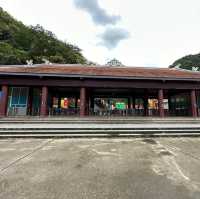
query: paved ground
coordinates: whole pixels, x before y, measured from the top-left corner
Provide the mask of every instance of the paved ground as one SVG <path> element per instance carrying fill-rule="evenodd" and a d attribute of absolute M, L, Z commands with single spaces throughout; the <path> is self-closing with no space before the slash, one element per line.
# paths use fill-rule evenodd
<path fill-rule="evenodd" d="M 133 139 L 73 139 L 47 140 L 31 139 L 9 140 L 0 140 L 0 199 L 101 199 L 194 199 L 200 199 L 200 138 L 168 138 L 146 139 Z"/>

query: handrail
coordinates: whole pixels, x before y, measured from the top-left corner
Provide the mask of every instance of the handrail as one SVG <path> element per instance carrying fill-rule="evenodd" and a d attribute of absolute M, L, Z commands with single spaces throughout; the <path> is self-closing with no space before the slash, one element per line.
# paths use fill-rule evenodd
<path fill-rule="evenodd" d="M 130 116 L 150 116 L 154 117 L 155 116 L 159 116 L 159 110 L 157 109 L 149 109 L 145 111 L 145 109 L 128 109 L 118 110 L 116 109 L 112 110 L 100 109 L 96 109 L 90 108 L 87 112 L 89 116 L 108 116 L 112 117 L 117 116 L 123 117 Z M 40 108 L 35 108 L 15 107 L 9 107 L 7 111 L 7 115 L 10 116 L 40 116 Z M 56 116 L 80 116 L 80 108 L 67 108 L 69 109 L 61 108 L 48 108 L 47 111 L 47 116 L 51 117 Z M 173 108 L 169 109 L 164 109 L 165 116 L 189 116 L 191 115 L 190 110 L 189 108 Z M 198 112 L 200 112 L 199 109 Z"/>

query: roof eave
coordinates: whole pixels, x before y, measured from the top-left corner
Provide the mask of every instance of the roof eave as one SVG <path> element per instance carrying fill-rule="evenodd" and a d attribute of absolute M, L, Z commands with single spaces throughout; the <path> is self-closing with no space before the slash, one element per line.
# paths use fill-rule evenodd
<path fill-rule="evenodd" d="M 199 82 L 200 80 L 200 78 L 185 78 L 175 77 L 177 78 L 169 77 L 151 77 L 127 76 L 112 76 L 106 75 L 108 76 L 102 75 L 91 75 L 73 74 L 63 74 L 39 73 L 17 73 L 11 72 L 13 73 L 0 72 L 0 75 L 5 76 L 13 76 L 38 77 L 61 77 L 78 78 L 82 78 L 99 79 L 113 79 L 130 80 L 151 80 L 174 81 L 188 81 Z"/>

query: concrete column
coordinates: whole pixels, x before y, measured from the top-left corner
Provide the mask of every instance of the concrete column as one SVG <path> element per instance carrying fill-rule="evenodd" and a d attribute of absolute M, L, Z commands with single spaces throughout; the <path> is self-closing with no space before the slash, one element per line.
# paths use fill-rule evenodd
<path fill-rule="evenodd" d="M 136 97 L 134 95 L 132 98 L 132 107 L 130 108 L 135 109 L 135 103 Z"/>
<path fill-rule="evenodd" d="M 47 109 L 48 95 L 48 87 L 47 86 L 43 86 L 42 89 L 41 101 L 41 105 L 40 116 L 47 116 Z"/>
<path fill-rule="evenodd" d="M 131 99 L 132 98 L 128 97 L 128 109 L 131 109 L 132 103 L 131 104 Z"/>
<path fill-rule="evenodd" d="M 146 92 L 145 95 L 143 99 L 144 101 L 144 116 L 149 116 L 148 109 L 148 95 Z"/>
<path fill-rule="evenodd" d="M 2 88 L 2 95 L 0 97 L 0 117 L 5 117 L 7 114 L 7 110 L 8 96 L 8 87 L 7 85 L 3 85 Z"/>
<path fill-rule="evenodd" d="M 32 108 L 33 104 L 33 88 L 30 87 L 29 90 L 28 103 L 28 114 L 31 115 L 32 115 L 33 109 L 32 111 L 33 106 Z"/>
<path fill-rule="evenodd" d="M 196 91 L 195 90 L 191 90 L 191 95 L 190 93 L 191 97 L 191 109 L 192 117 L 197 117 L 197 104 L 196 95 Z"/>
<path fill-rule="evenodd" d="M 164 111 L 164 104 L 163 99 L 164 101 L 164 96 L 163 89 L 159 89 L 158 94 L 158 101 L 159 115 L 160 117 L 164 117 L 165 116 Z"/>
<path fill-rule="evenodd" d="M 93 96 L 90 98 L 91 102 L 91 107 L 94 111 L 94 97 Z"/>
<path fill-rule="evenodd" d="M 168 116 L 171 116 L 172 114 L 172 106 L 171 99 L 171 95 L 168 94 Z"/>
<path fill-rule="evenodd" d="M 75 107 L 77 110 L 78 106 L 78 101 L 79 97 L 75 96 Z"/>
<path fill-rule="evenodd" d="M 81 89 L 80 87 L 80 116 L 82 117 L 86 116 L 86 105 L 87 107 L 86 100 L 86 88 L 82 87 Z"/>
<path fill-rule="evenodd" d="M 89 115 L 91 105 L 91 101 L 90 90 L 88 89 L 86 89 L 86 111 L 85 115 Z"/>

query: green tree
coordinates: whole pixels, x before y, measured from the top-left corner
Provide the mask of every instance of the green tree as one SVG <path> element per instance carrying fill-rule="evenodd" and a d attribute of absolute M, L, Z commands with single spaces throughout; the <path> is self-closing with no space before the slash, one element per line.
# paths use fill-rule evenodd
<path fill-rule="evenodd" d="M 0 9 L 0 64 L 26 64 L 26 60 L 32 59 L 35 63 L 42 63 L 44 58 L 54 63 L 68 63 L 75 64 L 79 63 L 84 65 L 87 61 L 82 54 L 80 49 L 76 46 L 70 44 L 59 40 L 51 31 L 46 30 L 41 26 L 39 25 L 27 27 L 22 23 L 16 20 L 1 8 Z"/>
<path fill-rule="evenodd" d="M 193 67 L 198 68 L 199 72 L 200 70 L 200 54 L 195 54 L 197 55 L 189 55 L 177 60 L 178 61 L 175 61 L 172 65 L 168 66 L 171 68 L 176 67 L 178 67 L 183 69 L 192 70 Z"/>

